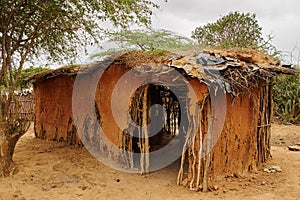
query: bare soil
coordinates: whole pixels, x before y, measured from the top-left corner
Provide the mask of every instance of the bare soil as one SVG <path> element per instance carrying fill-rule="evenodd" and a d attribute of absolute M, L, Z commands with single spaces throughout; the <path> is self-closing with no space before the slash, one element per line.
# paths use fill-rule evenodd
<path fill-rule="evenodd" d="M 265 164 L 265 166 L 280 166 L 283 172 L 267 173 L 260 169 L 241 176 L 226 177 L 215 184 L 215 191 L 204 193 L 191 191 L 186 187 L 176 185 L 176 181 L 179 164 L 179 162 L 176 162 L 164 169 L 144 176 L 137 174 L 129 174 L 113 170 L 102 164 L 90 155 L 86 149 L 67 146 L 61 143 L 42 140 L 34 138 L 34 134 L 32 128 L 22 137 L 18 144 L 15 152 L 14 161 L 18 165 L 19 171 L 15 176 L 0 179 L 0 200 L 8 200 L 12 199 L 27 200 L 62 199 L 66 200 L 71 199 L 107 199 L 111 200 L 116 199 L 150 199 L 154 200 L 163 199 L 233 199 L 300 199 L 300 152 L 289 151 L 287 148 L 288 145 L 300 144 L 300 126 L 294 125 L 283 125 L 273 124 L 272 129 L 272 136 L 271 145 L 272 159 Z"/>

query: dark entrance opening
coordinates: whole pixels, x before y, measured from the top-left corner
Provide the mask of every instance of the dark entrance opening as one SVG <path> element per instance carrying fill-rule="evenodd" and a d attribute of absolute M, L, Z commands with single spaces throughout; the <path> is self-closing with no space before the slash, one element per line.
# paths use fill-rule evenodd
<path fill-rule="evenodd" d="M 160 149 L 167 145 L 173 140 L 175 136 L 181 135 L 185 136 L 185 129 L 188 127 L 181 126 L 183 120 L 186 125 L 187 118 L 186 113 L 186 107 L 187 91 L 186 87 L 180 86 L 172 86 L 168 87 L 164 86 L 150 84 L 152 85 L 143 86 L 137 89 L 131 99 L 131 103 L 129 109 L 130 116 L 132 120 L 137 126 L 130 124 L 128 129 L 131 136 L 131 150 L 135 153 L 142 153 L 146 142 L 149 148 L 149 153 Z M 142 137 L 144 129 L 142 128 L 145 122 L 144 118 L 146 112 L 147 117 L 148 133 L 149 139 L 147 143 Z M 135 158 L 133 158 L 134 162 L 132 163 L 134 168 L 140 168 L 140 154 L 137 154 Z M 184 140 L 178 142 L 177 151 L 182 151 L 181 147 L 182 147 Z M 145 103 L 145 97 L 147 102 Z"/>

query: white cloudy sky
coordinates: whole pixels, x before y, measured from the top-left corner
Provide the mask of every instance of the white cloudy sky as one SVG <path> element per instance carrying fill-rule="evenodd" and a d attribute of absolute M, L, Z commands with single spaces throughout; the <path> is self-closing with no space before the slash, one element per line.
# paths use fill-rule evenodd
<path fill-rule="evenodd" d="M 168 29 L 180 34 L 190 37 L 193 30 L 197 27 L 205 24 L 209 22 L 213 22 L 232 11 L 250 12 L 255 13 L 258 21 L 263 30 L 264 35 L 271 33 L 275 37 L 272 42 L 280 51 L 291 51 L 296 44 L 300 47 L 300 0 L 220 0 L 170 0 L 166 3 L 161 0 L 156 1 L 160 1 L 161 7 L 160 11 L 155 11 L 155 15 L 153 18 L 153 28 L 161 28 Z"/>

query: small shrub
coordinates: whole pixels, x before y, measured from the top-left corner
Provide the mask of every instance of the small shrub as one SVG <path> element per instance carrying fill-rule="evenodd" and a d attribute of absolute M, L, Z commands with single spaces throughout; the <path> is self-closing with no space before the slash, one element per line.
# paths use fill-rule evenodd
<path fill-rule="evenodd" d="M 273 96 L 274 104 L 274 114 L 279 117 L 281 121 L 286 122 L 295 123 L 295 122 L 300 120 L 300 75 L 299 71 L 294 75 L 281 75 L 277 77 L 276 78 L 274 88 L 273 86 L 274 92 L 274 98 Z"/>

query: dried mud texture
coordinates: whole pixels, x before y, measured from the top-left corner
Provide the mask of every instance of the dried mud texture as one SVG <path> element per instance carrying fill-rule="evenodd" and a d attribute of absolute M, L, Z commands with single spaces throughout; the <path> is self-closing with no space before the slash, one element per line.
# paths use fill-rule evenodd
<path fill-rule="evenodd" d="M 103 68 L 99 68 L 88 73 L 82 73 L 78 78 L 76 75 L 64 76 L 60 75 L 54 78 L 45 79 L 40 83 L 34 84 L 35 97 L 35 133 L 38 138 L 63 142 L 72 145 L 82 145 L 80 138 L 75 125 L 75 119 L 78 124 L 83 124 L 82 118 L 83 119 L 91 117 L 91 115 L 86 115 L 86 113 L 91 113 L 91 110 L 94 109 L 94 101 L 92 109 L 90 102 L 94 97 L 95 94 L 90 94 L 90 90 L 86 88 L 92 87 L 92 83 L 98 83 L 99 76 L 98 75 L 103 72 Z M 73 97 L 83 101 L 76 101 L 74 105 Z M 73 108 L 76 109 L 76 116 L 73 115 Z M 76 79 L 76 87 L 73 91 L 75 81 Z M 79 134 L 84 134 L 83 131 Z"/>
<path fill-rule="evenodd" d="M 66 141 L 68 136 L 68 126 L 70 119 L 72 115 L 72 94 L 74 79 L 72 76 L 64 77 L 61 76 L 54 79 L 45 80 L 42 85 L 36 85 L 34 89 L 36 98 L 35 99 L 35 132 L 37 137 L 49 140 Z"/>

